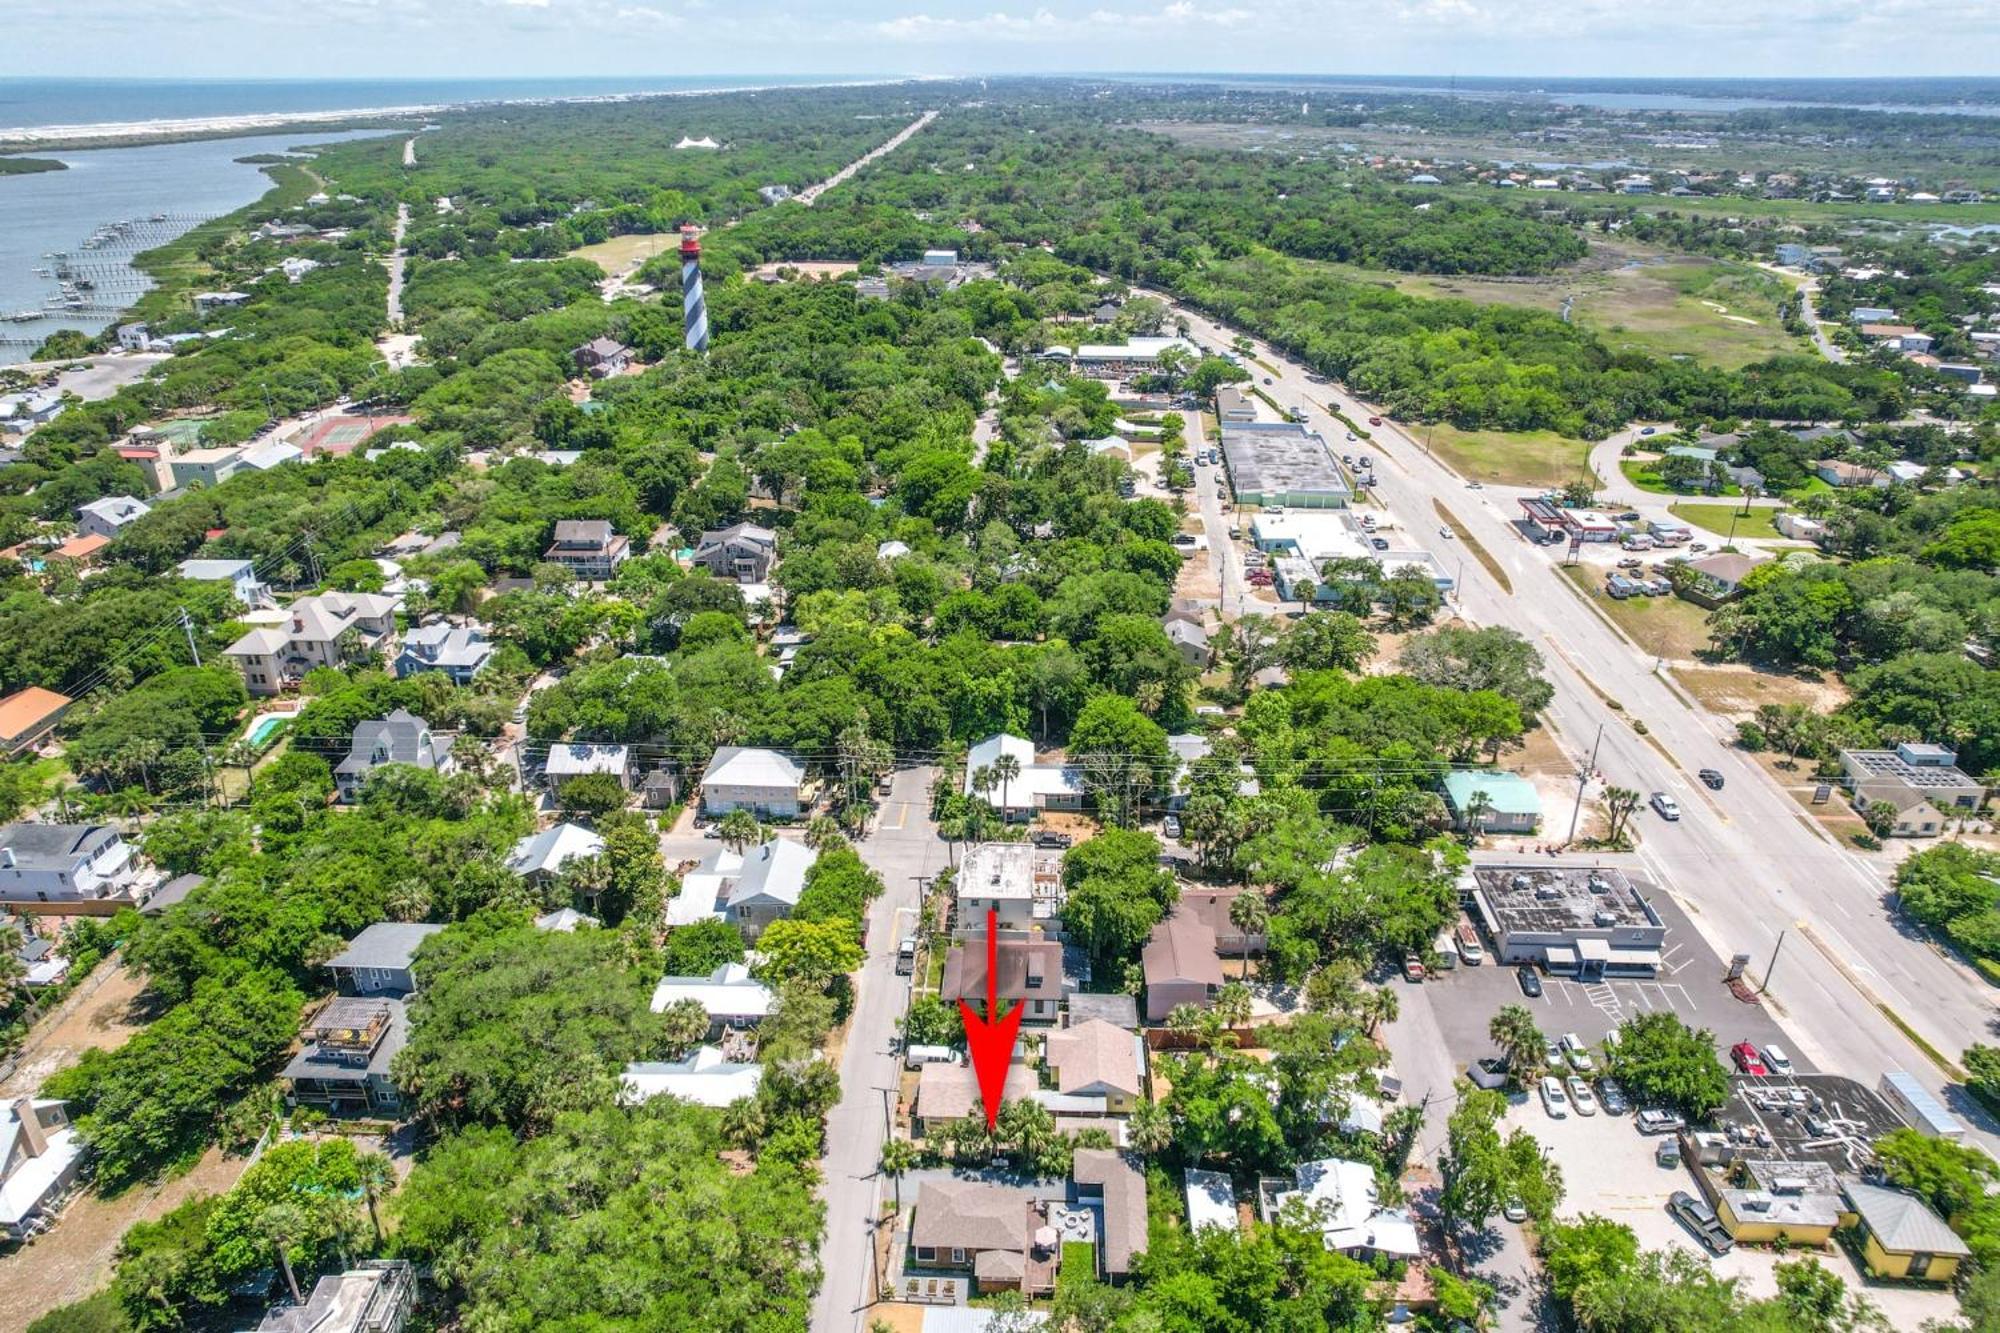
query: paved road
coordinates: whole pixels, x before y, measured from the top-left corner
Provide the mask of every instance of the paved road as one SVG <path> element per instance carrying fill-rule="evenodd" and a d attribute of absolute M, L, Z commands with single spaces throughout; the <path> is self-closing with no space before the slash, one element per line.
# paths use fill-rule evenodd
<path fill-rule="evenodd" d="M 1512 525 L 1511 504 L 1468 489 L 1393 423 L 1373 431 L 1379 493 L 1452 570 L 1461 569 L 1459 543 L 1437 539 L 1434 503 L 1443 503 L 1502 565 L 1514 590 L 1505 592 L 1474 558 L 1463 560 L 1460 610 L 1475 622 L 1510 626 L 1542 648 L 1556 694 L 1549 714 L 1575 756 L 1604 727 L 1599 767 L 1618 785 L 1673 793 L 1686 814 L 1673 826 L 1641 812 L 1642 858 L 1687 906 L 1693 922 L 1721 957 L 1748 952 L 1760 973 L 1786 931 L 1785 956 L 1776 971 L 1771 995 L 1794 1042 L 1816 1064 L 1872 1083 L 1884 1069 L 1906 1069 L 1943 1094 L 1944 1077 L 1877 1007 L 1884 1004 L 1937 1048 L 1954 1053 L 1993 1031 L 1996 1008 L 1977 975 L 1907 935 L 1885 910 L 1882 873 L 1806 821 L 1793 799 L 1729 744 L 1734 727 L 1691 704 L 1653 669 L 1657 665 L 1585 606 L 1542 549 L 1529 545 Z M 1344 430 L 1321 406 L 1329 401 L 1360 420 L 1376 411 L 1332 387 L 1309 384 L 1304 368 L 1260 344 L 1256 356 L 1277 369 L 1271 392 L 1283 404 L 1308 404 L 1308 423 L 1332 440 Z M 1945 1094 L 1990 1149 L 2000 1143 L 1994 1123 L 1961 1095 Z M 1226 347 L 1234 332 L 1179 306 L 1199 339 Z M 1723 771 L 1728 787 L 1719 799 L 1693 778 L 1702 766 Z M 1638 736 L 1629 720 L 1645 720 L 1651 735 Z"/>
<path fill-rule="evenodd" d="M 403 317 L 402 298 L 406 260 L 404 241 L 410 217 L 407 203 L 399 203 L 393 233 L 393 250 L 388 260 L 389 282 L 387 300 L 387 313 L 390 326 L 400 325 Z"/>
<path fill-rule="evenodd" d="M 139 381 L 158 364 L 171 359 L 171 353 L 125 352 L 120 351 L 94 354 L 76 361 L 24 362 L 1 366 L 0 369 L 13 369 L 37 376 L 58 370 L 58 390 L 86 401 L 96 401 L 110 397 L 125 385 Z M 62 372 L 61 367 L 80 363 L 84 369 Z"/>
<path fill-rule="evenodd" d="M 1225 620 L 1237 619 L 1256 608 L 1250 606 L 1241 549 L 1228 535 L 1232 517 L 1223 513 L 1216 485 L 1224 480 L 1224 471 L 1219 463 L 1195 465 L 1195 490 L 1207 545 L 1207 556 L 1216 577 L 1219 591 L 1218 614 Z M 1200 455 L 1210 444 L 1219 448 L 1219 440 L 1207 441 L 1200 412 L 1186 412 L 1188 447 L 1192 455 Z"/>
<path fill-rule="evenodd" d="M 910 982 L 894 973 L 894 950 L 919 902 L 917 876 L 932 877 L 947 865 L 947 850 L 928 817 L 930 786 L 935 770 L 923 768 L 897 772 L 874 833 L 858 846 L 865 861 L 883 878 L 887 890 L 872 908 L 868 957 L 858 978 L 858 998 L 841 1065 L 841 1100 L 829 1116 L 821 1193 L 827 1208 L 826 1233 L 820 1252 L 824 1275 L 811 1320 L 814 1333 L 850 1333 L 865 1327 L 865 1312 L 873 1291 L 873 1231 L 883 1182 L 876 1175 L 886 1130 L 885 1089 L 895 1089 L 899 1063 L 889 1047 L 905 1008 Z"/>
<path fill-rule="evenodd" d="M 1821 324 L 1815 305 L 1819 289 L 1817 277 L 1812 275 L 1803 276 L 1778 266 L 1769 264 L 1758 264 L 1761 268 L 1795 284 L 1802 301 L 1801 315 L 1820 354 L 1828 361 L 1837 364 L 1846 362 L 1847 353 L 1831 341 Z"/>
<path fill-rule="evenodd" d="M 824 181 L 807 187 L 794 197 L 809 207 L 826 191 L 842 183 L 867 164 L 893 151 L 933 121 L 939 113 L 935 110 L 928 110 L 889 140 L 840 170 Z"/>

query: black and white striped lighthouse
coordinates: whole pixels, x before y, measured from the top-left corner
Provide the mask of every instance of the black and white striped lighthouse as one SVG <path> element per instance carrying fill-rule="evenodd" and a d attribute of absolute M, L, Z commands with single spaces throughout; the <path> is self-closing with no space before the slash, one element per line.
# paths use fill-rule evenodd
<path fill-rule="evenodd" d="M 700 265 L 700 249 L 696 227 L 692 224 L 684 224 L 681 230 L 682 284 L 683 289 L 685 344 L 690 351 L 706 352 L 709 342 L 709 332 Z"/>

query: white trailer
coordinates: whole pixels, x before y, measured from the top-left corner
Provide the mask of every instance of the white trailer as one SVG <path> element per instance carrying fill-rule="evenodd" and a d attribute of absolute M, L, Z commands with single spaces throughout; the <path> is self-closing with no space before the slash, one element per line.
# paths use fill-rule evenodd
<path fill-rule="evenodd" d="M 1910 1127 L 1930 1136 L 1956 1141 L 1962 1139 L 1965 1131 L 1962 1123 L 1947 1109 L 1939 1099 L 1907 1072 L 1893 1071 L 1884 1074 L 1877 1090 L 1883 1098 Z"/>

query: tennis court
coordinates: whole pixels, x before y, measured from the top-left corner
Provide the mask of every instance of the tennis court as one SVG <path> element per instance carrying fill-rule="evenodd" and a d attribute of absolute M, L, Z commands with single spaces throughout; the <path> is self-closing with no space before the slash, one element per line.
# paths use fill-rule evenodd
<path fill-rule="evenodd" d="M 355 416 L 340 415 L 327 418 L 313 425 L 304 434 L 291 441 L 307 456 L 347 454 L 370 435 L 393 426 L 414 422 L 414 417 L 403 415 Z"/>

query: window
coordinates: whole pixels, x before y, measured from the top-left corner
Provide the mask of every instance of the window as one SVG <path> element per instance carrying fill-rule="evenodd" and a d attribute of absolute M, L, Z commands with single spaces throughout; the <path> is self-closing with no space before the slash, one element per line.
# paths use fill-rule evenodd
<path fill-rule="evenodd" d="M 1907 1275 L 1914 1278 L 1920 1278 L 1927 1275 L 1934 1257 L 1928 1253 L 1919 1253 L 1912 1256 L 1907 1271 Z"/>
<path fill-rule="evenodd" d="M 957 1247 L 953 1247 L 952 1252 L 952 1262 L 955 1264 L 963 1264 L 966 1260 L 966 1253 L 964 1249 Z"/>

